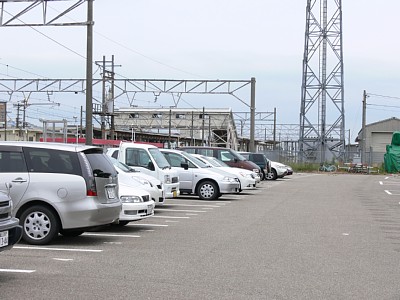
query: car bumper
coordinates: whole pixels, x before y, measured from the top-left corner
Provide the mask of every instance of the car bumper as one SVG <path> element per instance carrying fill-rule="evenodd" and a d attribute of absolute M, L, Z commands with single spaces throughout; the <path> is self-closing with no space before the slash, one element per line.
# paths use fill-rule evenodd
<path fill-rule="evenodd" d="M 245 179 L 240 179 L 241 183 L 241 189 L 243 190 L 247 190 L 256 189 L 256 181 L 255 179 L 251 179 L 243 178 Z"/>
<path fill-rule="evenodd" d="M 240 187 L 240 183 L 237 182 L 233 183 L 227 183 L 223 182 L 219 184 L 220 192 L 221 194 L 238 193 L 239 193 Z"/>
<path fill-rule="evenodd" d="M 121 202 L 119 201 L 113 203 L 105 204 L 98 203 L 96 200 L 91 197 L 86 197 L 88 198 L 73 202 L 64 202 L 57 206 L 57 210 L 63 212 L 58 214 L 62 217 L 62 229 L 81 229 L 105 225 L 110 224 L 118 220 L 121 210 Z"/>
<path fill-rule="evenodd" d="M 150 202 L 132 203 L 122 203 L 122 209 L 119 216 L 119 220 L 122 221 L 134 221 L 150 217 L 154 215 L 154 209 L 155 205 L 154 201 L 148 201 Z"/>
<path fill-rule="evenodd" d="M 0 251 L 8 250 L 12 248 L 16 243 L 18 243 L 21 238 L 22 234 L 22 228 L 19 224 L 19 220 L 16 218 L 12 218 L 8 221 L 3 223 L 1 223 L 0 229 L 0 233 L 2 233 L 7 232 L 8 238 L 6 242 L 3 241 L 3 246 L 0 247 Z"/>
<path fill-rule="evenodd" d="M 165 199 L 166 198 L 175 198 L 179 196 L 180 195 L 179 184 L 180 183 L 174 183 L 172 184 L 164 184 Z"/>

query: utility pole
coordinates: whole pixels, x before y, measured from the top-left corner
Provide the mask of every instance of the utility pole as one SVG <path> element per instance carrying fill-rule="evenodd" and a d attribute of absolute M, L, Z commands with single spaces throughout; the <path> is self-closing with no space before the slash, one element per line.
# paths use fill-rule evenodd
<path fill-rule="evenodd" d="M 364 90 L 363 94 L 362 107 L 362 135 L 361 140 L 362 138 L 361 145 L 361 163 L 364 164 L 366 159 L 366 104 L 367 94 L 365 90 Z"/>
<path fill-rule="evenodd" d="M 87 45 L 86 68 L 86 124 L 85 128 L 86 136 L 86 145 L 92 145 L 93 141 L 93 119 L 92 121 L 93 113 L 93 103 L 92 98 L 93 92 L 92 88 L 93 78 L 93 70 L 92 66 L 93 58 L 93 24 L 94 26 L 93 17 L 93 0 L 88 0 L 87 23 Z"/>

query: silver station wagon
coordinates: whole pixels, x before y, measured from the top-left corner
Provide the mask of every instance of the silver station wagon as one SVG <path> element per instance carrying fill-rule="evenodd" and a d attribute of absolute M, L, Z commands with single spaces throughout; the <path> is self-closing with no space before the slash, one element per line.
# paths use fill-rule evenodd
<path fill-rule="evenodd" d="M 54 143 L 26 142 L 17 142 L 0 142 L 0 186 L 11 182 L 10 194 L 13 202 L 13 216 L 19 219 L 22 227 L 22 239 L 27 243 L 40 245 L 49 243 L 60 233 L 67 236 L 76 236 L 91 228 L 112 223 L 118 220 L 121 207 L 121 203 L 118 197 L 118 179 L 116 171 L 100 147 Z"/>

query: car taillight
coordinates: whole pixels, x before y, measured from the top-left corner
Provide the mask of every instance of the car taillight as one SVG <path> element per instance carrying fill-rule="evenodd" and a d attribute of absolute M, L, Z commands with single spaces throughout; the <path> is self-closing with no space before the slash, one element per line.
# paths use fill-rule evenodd
<path fill-rule="evenodd" d="M 95 190 L 87 190 L 87 196 L 97 196 L 97 191 Z"/>

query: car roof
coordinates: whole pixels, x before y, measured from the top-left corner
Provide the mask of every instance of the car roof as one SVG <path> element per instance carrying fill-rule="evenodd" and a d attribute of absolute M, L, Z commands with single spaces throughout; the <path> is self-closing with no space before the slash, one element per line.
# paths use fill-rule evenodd
<path fill-rule="evenodd" d="M 132 142 L 122 142 L 120 143 L 120 147 L 121 147 L 125 145 L 129 145 L 130 147 L 139 148 L 158 148 L 157 146 L 149 144 L 145 144 Z"/>
<path fill-rule="evenodd" d="M 90 149 L 102 149 L 100 148 L 102 147 L 77 144 L 73 144 L 45 142 L 39 142 L 19 141 L 2 141 L 1 143 L 0 141 L 0 146 L 9 146 L 26 147 L 30 147 L 46 149 L 51 149 L 67 151 L 75 152 L 79 152 L 84 151 Z"/>

